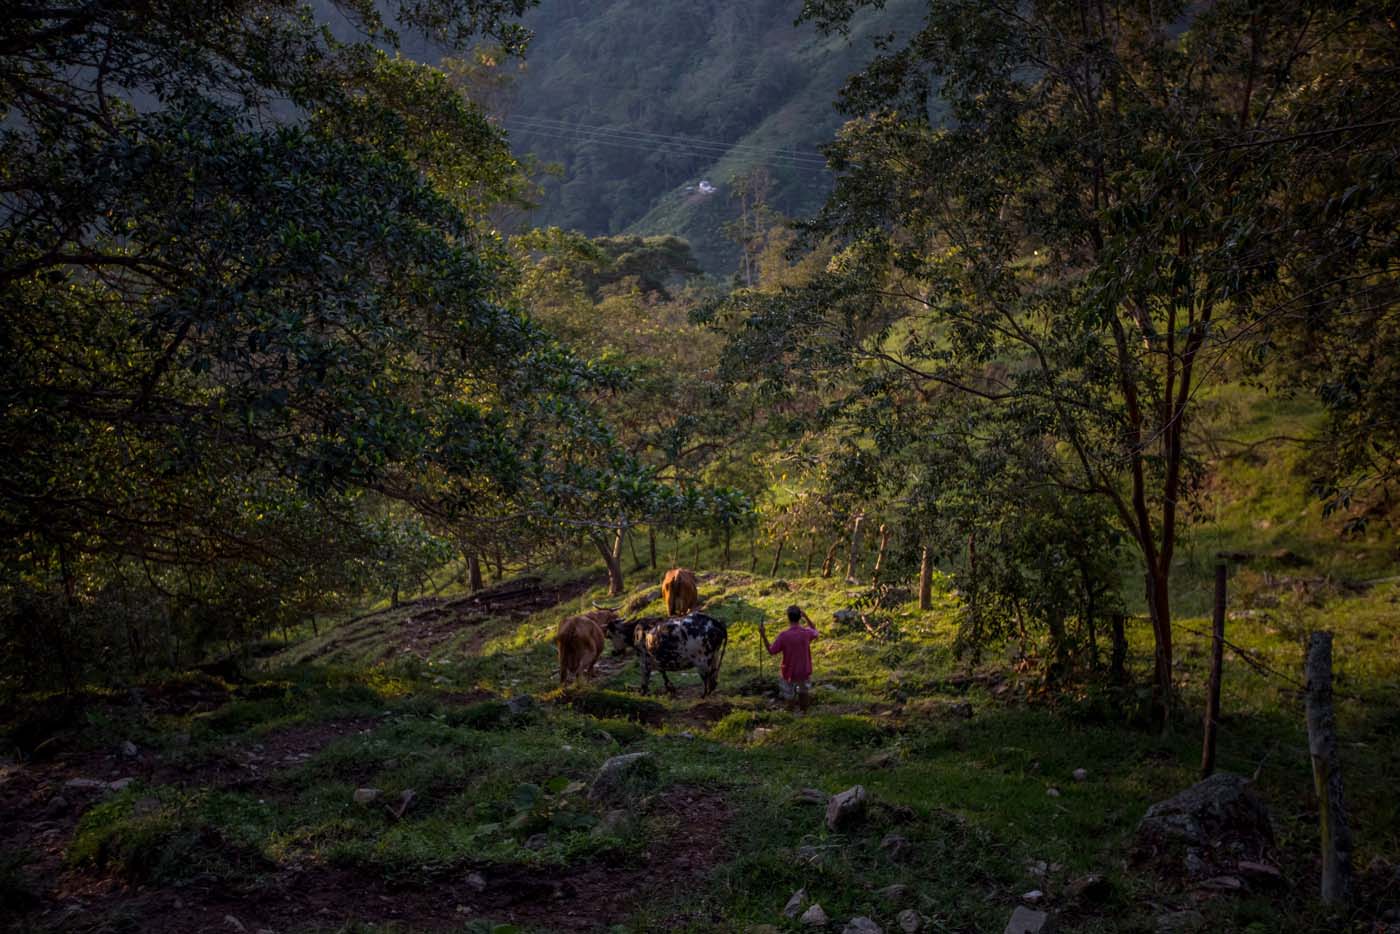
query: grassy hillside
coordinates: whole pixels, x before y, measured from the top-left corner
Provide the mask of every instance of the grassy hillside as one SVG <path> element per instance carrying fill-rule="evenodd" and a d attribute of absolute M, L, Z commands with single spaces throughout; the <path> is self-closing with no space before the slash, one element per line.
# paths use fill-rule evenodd
<path fill-rule="evenodd" d="M 949 654 L 954 596 L 944 593 L 931 613 L 900 607 L 886 639 L 832 621 L 850 600 L 845 586 L 818 579 L 776 580 L 723 571 L 703 580 L 705 610 L 730 622 L 731 639 L 718 696 L 701 701 L 694 674 L 678 676 L 678 697 L 637 697 L 634 661 L 607 658 L 594 685 L 558 692 L 549 637 L 564 607 L 478 619 L 439 614 L 434 623 L 454 634 L 424 649 L 403 621 L 442 606 L 422 603 L 381 615 L 360 644 L 317 653 L 293 646 L 247 684 L 195 679 L 149 686 L 139 707 L 120 697 L 93 705 L 61 756 L 4 774 L 5 835 L 20 848 L 3 884 L 6 904 L 28 904 L 31 930 L 120 929 L 125 917 L 146 930 L 193 930 L 230 923 L 280 931 L 736 931 L 758 923 L 796 930 L 780 911 L 801 886 L 838 923 L 863 914 L 894 930 L 896 913 L 912 909 L 931 930 L 997 930 L 1024 893 L 1036 889 L 1067 931 L 1150 931 L 1169 910 L 1200 911 L 1208 930 L 1304 931 L 1345 926 L 1315 907 L 1314 817 L 1301 713 L 1294 686 L 1229 660 L 1220 758 L 1226 769 L 1252 774 L 1281 831 L 1272 859 L 1291 883 L 1288 894 L 1200 889 L 1124 865 L 1134 826 L 1147 806 L 1194 781 L 1199 737 L 1190 720 L 1168 740 L 1117 723 L 1104 696 L 1089 692 L 1044 702 L 1035 671 L 998 660 L 970 668 Z M 1372 794 L 1400 764 L 1400 645 L 1390 621 L 1400 588 L 1391 585 L 1322 603 L 1317 619 L 1338 629 L 1340 720 L 1364 877 L 1362 918 L 1389 904 L 1387 867 L 1400 857 L 1400 816 L 1392 795 Z M 801 718 L 773 702 L 774 664 L 759 654 L 755 621 L 776 619 L 790 601 L 802 603 L 825 630 L 815 649 L 815 709 Z M 1231 638 L 1284 673 L 1301 669 L 1295 634 L 1261 617 L 1234 627 Z M 603 759 L 622 752 L 649 752 L 655 764 L 622 800 L 592 800 L 586 786 Z M 834 793 L 860 782 L 876 802 L 866 822 L 832 833 L 800 790 Z M 1179 675 L 1186 707 L 1198 710 L 1206 645 L 1188 633 Z M 1089 899 L 1071 897 L 1071 881 L 1103 872 L 1110 888 Z M 127 780 L 120 790 L 73 788 L 72 779 Z M 1147 664 L 1147 633 L 1134 628 L 1135 662 Z M 378 789 L 373 802 L 355 803 L 356 788 Z M 569 605 L 602 595 L 595 590 L 569 595 Z M 628 595 L 641 602 L 651 580 Z M 78 897 L 81 917 L 64 907 Z"/>

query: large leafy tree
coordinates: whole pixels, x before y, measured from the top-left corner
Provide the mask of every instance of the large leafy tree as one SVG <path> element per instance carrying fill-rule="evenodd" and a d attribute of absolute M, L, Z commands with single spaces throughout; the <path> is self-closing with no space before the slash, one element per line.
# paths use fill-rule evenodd
<path fill-rule="evenodd" d="M 759 361 L 803 368 L 856 368 L 871 393 L 887 393 L 894 378 L 917 400 L 948 392 L 1004 409 L 1012 419 L 1039 427 L 1050 453 L 1036 473 L 1068 495 L 1101 498 L 1138 552 L 1155 641 L 1154 685 L 1158 711 L 1166 721 L 1172 690 L 1171 574 L 1194 468 L 1188 432 L 1202 388 L 1253 363 L 1260 335 L 1299 333 L 1284 326 L 1303 317 L 1325 332 L 1345 320 L 1348 305 L 1386 316 L 1393 277 L 1396 33 L 1384 4 L 1108 3 L 1074 0 L 1029 4 L 934 0 L 913 39 L 884 53 L 844 88 L 842 105 L 852 118 L 828 153 L 842 177 L 813 230 L 840 239 L 846 250 L 810 288 L 749 300 L 744 352 Z M 841 30 L 864 1 L 809 0 L 803 13 L 827 30 Z"/>
<path fill-rule="evenodd" d="M 31 628 L 48 619 L 58 636 L 95 605 L 115 606 L 114 590 L 139 586 L 175 613 L 263 626 L 377 578 L 396 563 L 432 553 L 416 519 L 382 505 L 396 499 L 451 514 L 451 501 L 519 478 L 522 434 L 588 374 L 509 303 L 504 251 L 482 218 L 488 206 L 520 197 L 520 174 L 501 137 L 441 73 L 392 55 L 397 30 L 415 30 L 450 48 L 483 34 L 518 52 L 527 36 L 511 22 L 528 0 L 438 0 L 383 6 L 349 3 L 314 9 L 294 2 L 160 0 L 135 5 L 94 2 L 13 9 L 0 24 L 0 348 L 0 440 L 8 454 L 0 495 L 6 619 Z M 356 33 L 355 43 L 333 39 L 332 19 Z M 457 480 L 432 486 L 420 478 L 437 473 Z"/>

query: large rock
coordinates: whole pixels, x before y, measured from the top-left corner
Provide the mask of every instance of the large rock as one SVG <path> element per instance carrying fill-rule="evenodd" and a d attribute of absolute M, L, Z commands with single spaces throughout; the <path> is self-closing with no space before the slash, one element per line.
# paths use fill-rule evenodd
<path fill-rule="evenodd" d="M 591 800 L 611 800 L 621 797 L 632 787 L 650 784 L 658 777 L 658 769 L 652 753 L 640 752 L 614 756 L 604 762 L 593 781 L 588 794 Z"/>
<path fill-rule="evenodd" d="M 1048 934 L 1051 930 L 1048 913 L 1020 906 L 1016 908 L 1008 922 L 1003 934 Z"/>
<path fill-rule="evenodd" d="M 871 919 L 863 916 L 853 917 L 843 928 L 842 934 L 883 934 L 882 928 Z"/>
<path fill-rule="evenodd" d="M 829 830 L 836 831 L 857 824 L 864 818 L 868 802 L 868 796 L 864 786 L 856 785 L 833 796 L 827 804 L 826 823 Z"/>
<path fill-rule="evenodd" d="M 786 917 L 791 918 L 796 918 L 802 913 L 808 902 L 808 897 L 805 887 L 798 890 L 791 896 L 786 905 L 783 912 Z"/>
<path fill-rule="evenodd" d="M 900 930 L 906 934 L 915 934 L 922 928 L 922 920 L 918 912 L 911 909 L 905 909 L 896 915 L 896 920 Z"/>
<path fill-rule="evenodd" d="M 813 904 L 800 916 L 800 923 L 806 926 L 819 927 L 825 926 L 828 922 L 828 917 L 820 905 L 821 904 Z"/>
<path fill-rule="evenodd" d="M 1233 870 L 1240 859 L 1258 860 L 1273 846 L 1274 838 L 1270 813 L 1250 788 L 1250 781 L 1240 776 L 1220 771 L 1171 798 L 1150 807 L 1139 824 L 1135 834 L 1134 854 L 1138 861 L 1152 863 L 1165 872 L 1195 879 L 1209 878 Z"/>

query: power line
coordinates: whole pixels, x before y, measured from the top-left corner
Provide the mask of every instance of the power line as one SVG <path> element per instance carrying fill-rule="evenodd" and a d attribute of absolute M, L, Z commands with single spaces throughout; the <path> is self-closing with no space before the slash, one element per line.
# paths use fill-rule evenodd
<path fill-rule="evenodd" d="M 615 146 L 649 153 L 653 155 L 657 154 L 657 146 L 651 143 L 631 142 L 606 138 L 582 137 L 578 142 Z M 750 159 L 753 163 L 778 168 L 791 169 L 799 172 L 812 173 L 821 173 L 826 170 L 811 165 L 787 163 L 761 159 Z M 712 160 L 717 160 L 719 154 L 700 151 L 681 150 L 668 153 L 674 156 Z"/>
<path fill-rule="evenodd" d="M 825 159 L 817 154 L 792 147 L 767 147 L 751 143 L 734 143 L 676 134 L 664 134 L 653 131 L 575 123 L 549 118 L 512 115 L 509 120 L 527 124 L 533 124 L 542 131 L 564 130 L 573 131 L 593 131 L 616 136 L 637 137 L 670 140 L 694 146 L 715 147 L 728 151 L 750 151 L 756 154 L 770 154 L 788 158 L 810 161 L 825 165 Z"/>
<path fill-rule="evenodd" d="M 532 118 L 512 117 L 507 117 L 505 122 L 527 133 L 563 135 L 584 141 L 596 141 L 640 148 L 672 148 L 697 156 L 721 157 L 729 154 L 752 157 L 770 164 L 825 171 L 827 167 L 824 160 L 802 155 L 789 155 L 787 150 L 758 147 L 748 144 L 725 144 L 666 134 L 654 134 L 645 132 L 537 121 Z"/>
<path fill-rule="evenodd" d="M 716 160 L 731 155 L 749 158 L 772 165 L 785 166 L 814 171 L 826 171 L 826 164 L 765 153 L 756 153 L 745 150 L 728 150 L 702 147 L 668 140 L 606 135 L 596 132 L 577 132 L 556 128 L 521 126 L 517 129 L 538 133 L 546 132 L 584 142 L 598 142 L 655 152 L 658 148 L 696 157 L 706 157 Z"/>

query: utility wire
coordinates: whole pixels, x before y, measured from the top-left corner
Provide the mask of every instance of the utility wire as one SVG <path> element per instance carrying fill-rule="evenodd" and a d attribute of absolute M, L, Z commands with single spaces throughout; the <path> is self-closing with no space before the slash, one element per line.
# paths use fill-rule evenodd
<path fill-rule="evenodd" d="M 768 147 L 750 143 L 733 143 L 684 135 L 659 133 L 653 131 L 575 123 L 549 118 L 533 117 L 515 114 L 506 119 L 524 124 L 532 124 L 542 130 L 590 131 L 625 137 L 672 140 L 690 145 L 718 148 L 727 151 L 748 151 L 758 154 L 770 154 L 783 157 L 809 161 L 825 165 L 825 158 L 809 150 L 801 150 L 794 147 Z"/>
<path fill-rule="evenodd" d="M 810 158 L 785 155 L 780 150 L 765 150 L 756 148 L 726 147 L 722 144 L 696 143 L 662 135 L 649 136 L 639 133 L 580 129 L 575 127 L 530 124 L 512 116 L 505 121 L 508 127 L 528 133 L 562 136 L 585 142 L 599 142 L 628 148 L 655 151 L 659 149 L 679 150 L 679 154 L 700 158 L 718 159 L 726 155 L 737 155 L 770 165 L 818 171 L 827 171 L 826 162 Z"/>

